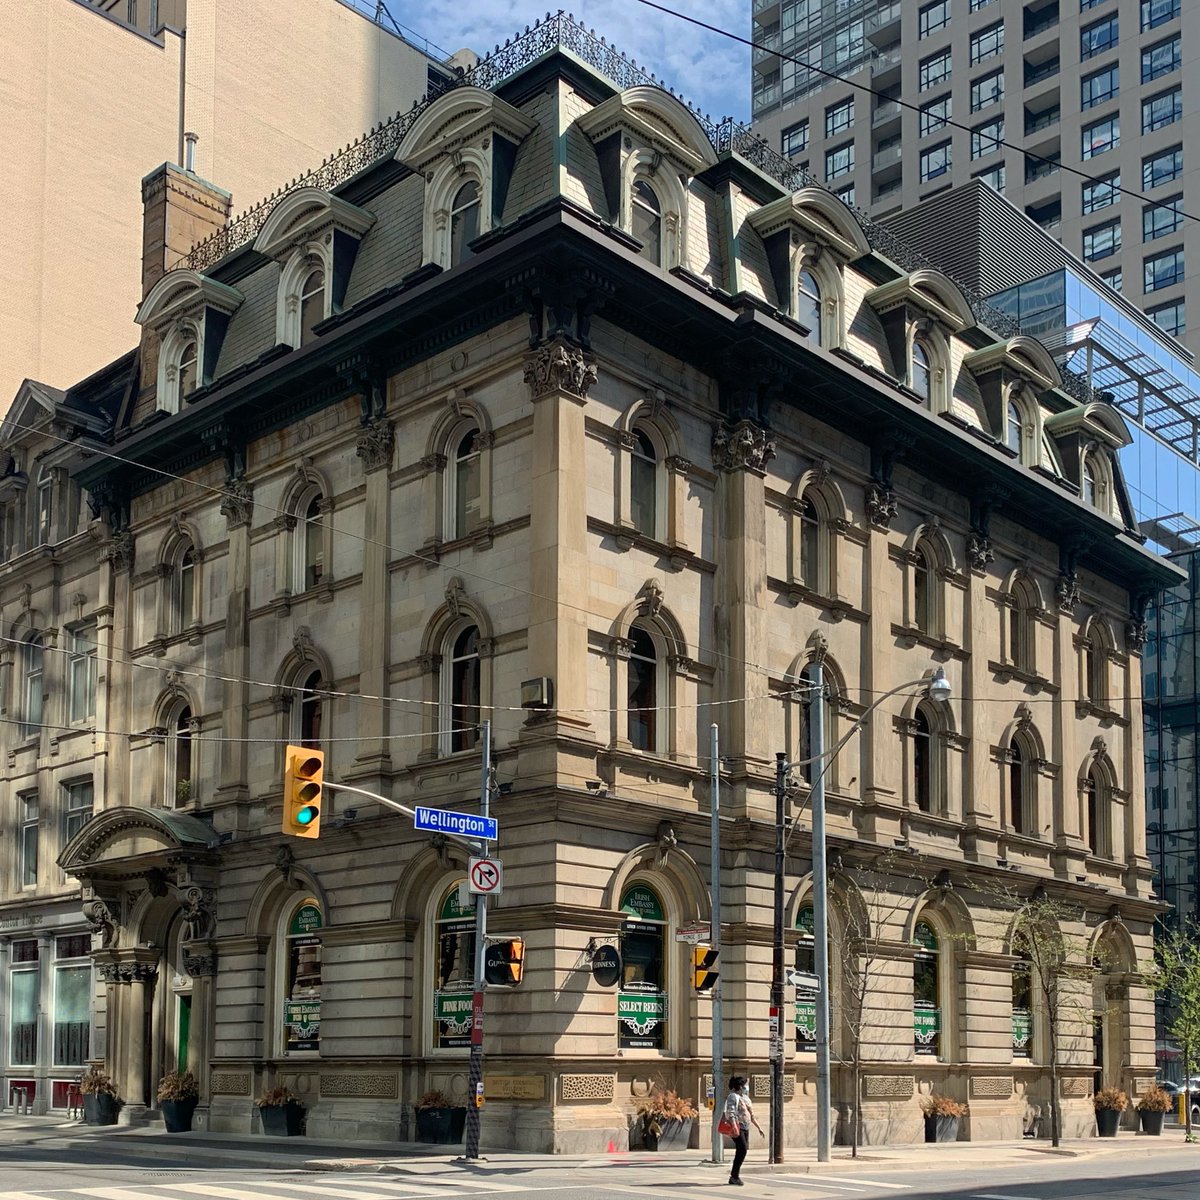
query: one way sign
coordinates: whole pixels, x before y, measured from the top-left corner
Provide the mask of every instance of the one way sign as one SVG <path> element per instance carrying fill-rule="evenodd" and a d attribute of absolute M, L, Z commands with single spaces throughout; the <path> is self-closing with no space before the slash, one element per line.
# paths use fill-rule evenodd
<path fill-rule="evenodd" d="M 502 892 L 503 880 L 501 863 L 498 859 L 473 857 L 469 860 L 468 871 L 469 893 L 479 895 L 496 895 Z"/>

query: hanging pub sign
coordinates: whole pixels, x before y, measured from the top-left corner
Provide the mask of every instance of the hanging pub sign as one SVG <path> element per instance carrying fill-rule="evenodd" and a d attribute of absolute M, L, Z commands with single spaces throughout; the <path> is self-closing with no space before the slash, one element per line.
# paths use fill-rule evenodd
<path fill-rule="evenodd" d="M 591 959 L 591 971 L 596 982 L 603 987 L 613 987 L 620 981 L 622 969 L 621 957 L 616 947 L 608 944 L 599 946 L 593 951 Z"/>

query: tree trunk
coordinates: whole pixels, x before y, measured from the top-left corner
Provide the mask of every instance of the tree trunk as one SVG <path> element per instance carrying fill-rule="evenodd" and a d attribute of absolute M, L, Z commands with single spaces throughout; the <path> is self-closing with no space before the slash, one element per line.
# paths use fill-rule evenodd
<path fill-rule="evenodd" d="M 853 1070 L 854 1094 L 854 1110 L 852 1133 L 852 1158 L 857 1158 L 861 1134 L 861 1076 L 860 1059 L 856 1045 L 855 1050 Z"/>
<path fill-rule="evenodd" d="M 1060 1144 L 1061 1127 L 1059 1103 L 1058 1056 L 1056 1017 L 1052 1016 L 1050 1022 L 1049 1036 L 1050 1044 L 1050 1072 L 1051 1090 L 1050 1107 L 1051 1135 L 1052 1147 L 1058 1148 Z"/>
<path fill-rule="evenodd" d="M 1189 1143 L 1193 1140 L 1193 1134 L 1191 1116 L 1192 1103 L 1190 1091 L 1191 1069 L 1191 1046 L 1185 1043 L 1183 1047 L 1184 1069 L 1184 1094 L 1185 1130 L 1185 1141 Z"/>

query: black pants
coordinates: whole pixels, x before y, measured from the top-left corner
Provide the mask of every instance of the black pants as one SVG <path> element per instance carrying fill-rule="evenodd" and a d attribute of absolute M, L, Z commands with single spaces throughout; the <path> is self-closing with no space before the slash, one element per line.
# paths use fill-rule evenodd
<path fill-rule="evenodd" d="M 730 1177 L 734 1179 L 739 1177 L 740 1169 L 746 1157 L 748 1150 L 749 1129 L 741 1126 L 738 1135 L 732 1138 L 735 1151 Z"/>

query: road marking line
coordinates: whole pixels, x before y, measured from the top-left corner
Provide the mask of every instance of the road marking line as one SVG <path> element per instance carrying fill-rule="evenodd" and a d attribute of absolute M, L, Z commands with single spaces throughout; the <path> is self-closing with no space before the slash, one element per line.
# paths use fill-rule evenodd
<path fill-rule="evenodd" d="M 867 1185 L 873 1187 L 894 1190 L 912 1190 L 912 1185 L 846 1176 L 839 1174 L 835 1177 L 838 1182 Z M 809 1178 L 821 1178 L 819 1177 L 809 1176 Z"/>
<path fill-rule="evenodd" d="M 1018 1196 L 1007 1194 L 975 1194 L 970 1200 L 1041 1200 L 1041 1197 Z"/>

